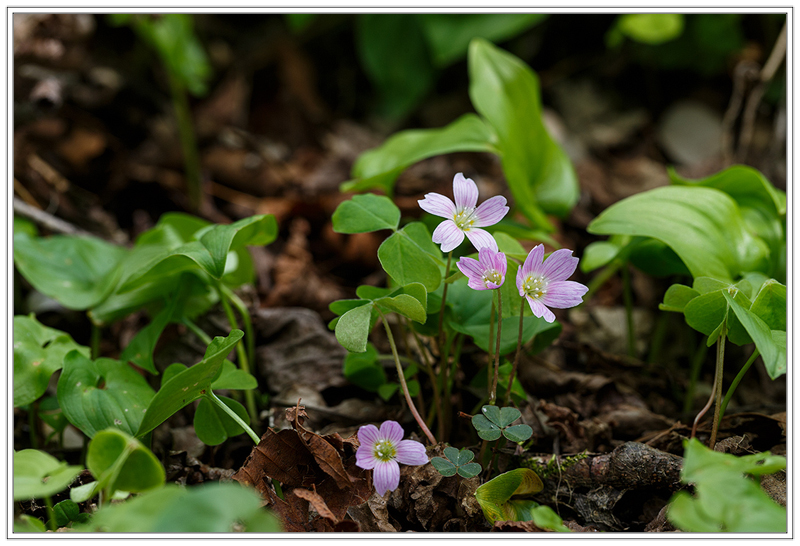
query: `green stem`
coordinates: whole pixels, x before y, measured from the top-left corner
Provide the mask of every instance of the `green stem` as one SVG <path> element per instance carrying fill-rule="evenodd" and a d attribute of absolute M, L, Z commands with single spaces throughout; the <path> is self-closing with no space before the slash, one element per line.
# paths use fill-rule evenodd
<path fill-rule="evenodd" d="M 205 395 L 207 399 L 221 409 L 228 415 L 249 435 L 257 446 L 260 442 L 260 438 L 251 428 L 248 424 L 243 421 L 234 411 L 225 404 L 210 390 L 208 390 Z"/>
<path fill-rule="evenodd" d="M 170 71 L 166 70 L 168 76 L 184 160 L 188 196 L 191 210 L 196 213 L 199 211 L 202 200 L 202 185 L 200 171 L 200 163 L 188 99 L 185 88 L 181 83 Z"/>
<path fill-rule="evenodd" d="M 405 396 L 406 401 L 415 419 L 421 428 L 433 445 L 438 444 L 435 438 L 431 433 L 421 416 L 419 414 L 410 395 L 398 354 L 394 338 L 385 316 L 377 306 L 375 307 L 384 325 L 394 358 L 401 387 Z"/>
<path fill-rule="evenodd" d="M 52 500 L 50 496 L 45 496 L 44 498 L 48 516 L 48 528 L 52 531 L 57 531 L 57 525 Z"/>
<path fill-rule="evenodd" d="M 228 319 L 231 329 L 239 328 L 235 317 L 229 302 L 224 293 L 221 282 L 217 280 L 215 284 L 216 291 L 223 306 L 224 311 Z M 245 393 L 245 398 L 247 409 L 254 427 L 258 421 L 258 414 L 256 406 L 254 393 L 252 389 L 248 389 L 244 391 Z M 240 369 L 246 373 L 250 373 L 249 364 L 245 352 L 243 343 L 241 339 L 236 348 Z"/>
<path fill-rule="evenodd" d="M 442 300 L 439 314 L 438 337 L 440 352 L 442 352 L 441 348 L 444 343 L 444 315 L 447 293 L 449 284 L 446 282 L 444 283 Z M 444 280 L 448 279 L 452 256 L 452 251 L 448 252 L 448 257 L 444 276 Z"/>
<path fill-rule="evenodd" d="M 208 345 L 212 342 L 212 338 L 205 332 L 201 329 L 192 321 L 188 318 L 184 316 L 182 319 L 182 323 L 204 343 Z"/>
<path fill-rule="evenodd" d="M 716 396 L 714 418 L 712 425 L 712 431 L 709 443 L 709 448 L 713 451 L 715 444 L 719 425 L 722 395 L 723 371 L 724 355 L 727 327 L 723 323 L 722 331 L 718 340 L 715 379 L 715 390 Z"/>
<path fill-rule="evenodd" d="M 425 423 L 430 427 L 432 425 L 434 417 L 438 415 L 439 420 L 442 421 L 442 415 L 440 393 L 433 368 L 432 364 L 428 358 L 428 354 L 425 350 L 417 333 L 413 327 L 409 326 L 409 330 L 416 343 L 420 358 L 431 383 L 431 387 L 433 392 L 433 404 L 430 409 Z M 443 437 L 442 433 L 439 437 Z"/>
<path fill-rule="evenodd" d="M 497 335 L 495 355 L 494 369 L 489 402 L 490 405 L 495 405 L 496 401 L 496 394 L 499 371 L 500 350 L 501 342 L 502 320 L 502 300 L 500 291 L 496 289 L 497 295 L 498 310 L 497 315 L 498 315 L 497 326 Z"/>
<path fill-rule="evenodd" d="M 757 348 L 756 348 L 750 357 L 741 369 L 730 386 L 722 402 L 720 413 L 720 420 L 724 415 L 728 404 L 734 392 L 745 375 L 756 359 L 760 354 Z"/>
<path fill-rule="evenodd" d="M 702 366 L 708 351 L 708 345 L 706 344 L 704 336 L 700 336 L 701 338 L 700 345 L 695 353 L 691 363 L 689 382 L 684 400 L 683 413 L 688 414 L 691 412 L 694 400 L 694 395 Z"/>
<path fill-rule="evenodd" d="M 487 392 L 490 392 L 492 380 L 492 368 L 491 364 L 494 359 L 493 349 L 491 340 L 495 339 L 494 322 L 495 324 L 495 311 L 494 298 L 492 298 L 492 305 L 490 309 L 489 339 L 488 350 L 487 381 Z"/>
<path fill-rule="evenodd" d="M 225 294 L 237 310 L 242 319 L 245 333 L 245 339 L 247 343 L 247 352 L 248 362 L 255 363 L 255 338 L 253 331 L 252 322 L 249 311 L 245 303 L 231 290 L 227 287 L 223 285 L 222 287 Z"/>
<path fill-rule="evenodd" d="M 622 268 L 623 290 L 623 297 L 626 314 L 627 328 L 628 353 L 630 357 L 636 357 L 635 334 L 635 330 L 633 312 L 633 301 L 629 268 L 627 264 Z"/>
<path fill-rule="evenodd" d="M 98 358 L 100 353 L 101 329 L 100 327 L 93 323 L 92 324 L 91 336 L 90 345 L 90 353 L 93 360 Z"/>
<path fill-rule="evenodd" d="M 522 297 L 522 301 L 520 303 L 520 314 L 518 338 L 518 342 L 507 389 L 505 397 L 504 405 L 508 404 L 510 400 L 513 384 L 518 366 L 519 359 L 521 351 L 522 344 L 524 317 L 524 311 L 526 303 L 525 297 Z"/>

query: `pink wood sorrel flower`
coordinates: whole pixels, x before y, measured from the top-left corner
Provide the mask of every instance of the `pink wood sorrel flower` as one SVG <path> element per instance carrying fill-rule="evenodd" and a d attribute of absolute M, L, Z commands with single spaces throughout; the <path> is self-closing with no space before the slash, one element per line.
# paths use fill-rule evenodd
<path fill-rule="evenodd" d="M 361 468 L 373 471 L 373 480 L 377 493 L 382 496 L 388 491 L 394 491 L 399 486 L 400 472 L 398 462 L 407 465 L 422 465 L 429 462 L 425 448 L 421 443 L 411 440 L 403 440 L 404 431 L 400 424 L 394 421 L 385 421 L 379 429 L 373 425 L 368 425 L 360 427 L 358 434 L 360 445 L 356 453 L 356 465 Z"/>
<path fill-rule="evenodd" d="M 507 269 L 507 263 L 505 253 L 495 251 L 488 247 L 484 247 L 479 250 L 479 260 L 467 257 L 462 257 L 457 264 L 458 269 L 468 278 L 468 286 L 475 290 L 483 290 L 499 288 L 503 284 Z"/>
<path fill-rule="evenodd" d="M 574 273 L 579 261 L 578 257 L 572 257 L 572 251 L 567 249 L 556 250 L 543 263 L 544 253 L 544 246 L 540 244 L 531 250 L 522 266 L 517 273 L 516 283 L 520 295 L 526 298 L 534 315 L 538 317 L 542 317 L 551 324 L 555 319 L 555 315 L 547 307 L 558 308 L 569 308 L 582 303 L 582 296 L 588 291 L 587 287 L 577 282 L 565 280 Z"/>
<path fill-rule="evenodd" d="M 487 200 L 477 207 L 478 189 L 474 181 L 464 177 L 462 173 L 457 173 L 454 178 L 453 184 L 455 203 L 443 195 L 436 193 L 428 193 L 423 200 L 418 201 L 421 208 L 431 214 L 447 219 L 438 225 L 432 235 L 433 242 L 441 245 L 442 252 L 450 252 L 462 243 L 465 235 L 478 250 L 486 246 L 496 251 L 498 247 L 493 237 L 486 231 L 480 228 L 494 225 L 504 217 L 509 210 L 504 196 L 496 196 Z"/>

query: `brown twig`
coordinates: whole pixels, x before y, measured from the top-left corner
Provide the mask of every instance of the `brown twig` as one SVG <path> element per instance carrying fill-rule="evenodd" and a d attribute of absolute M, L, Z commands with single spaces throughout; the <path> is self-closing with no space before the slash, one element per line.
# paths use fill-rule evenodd
<path fill-rule="evenodd" d="M 13 209 L 15 214 L 29 219 L 41 226 L 53 232 L 62 234 L 73 235 L 90 235 L 89 233 L 69 223 L 42 210 L 36 208 L 15 197 L 13 203 Z"/>

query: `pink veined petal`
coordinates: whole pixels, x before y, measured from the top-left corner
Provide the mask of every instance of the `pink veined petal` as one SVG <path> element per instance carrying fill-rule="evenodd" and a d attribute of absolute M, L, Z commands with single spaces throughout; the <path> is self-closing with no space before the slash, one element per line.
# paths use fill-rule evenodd
<path fill-rule="evenodd" d="M 462 210 L 466 208 L 475 208 L 477 203 L 478 195 L 478 190 L 477 186 L 473 180 L 464 177 L 462 173 L 457 173 L 454 178 L 453 184 L 455 203 L 457 209 Z"/>
<path fill-rule="evenodd" d="M 543 317 L 548 323 L 552 323 L 555 319 L 555 315 L 544 305 L 541 302 L 530 297 L 526 297 L 533 313 L 537 317 Z"/>
<path fill-rule="evenodd" d="M 580 283 L 572 281 L 553 281 L 548 284 L 547 289 L 547 293 L 540 299 L 541 303 L 549 307 L 559 308 L 563 309 L 573 307 L 582 303 L 582 296 L 588 291 L 588 287 Z"/>
<path fill-rule="evenodd" d="M 383 496 L 386 492 L 395 490 L 399 484 L 400 472 L 398 463 L 394 460 L 383 462 L 378 462 L 373 469 L 373 482 L 379 496 Z"/>
<path fill-rule="evenodd" d="M 382 423 L 380 430 L 380 434 L 382 438 L 390 441 L 394 444 L 398 444 L 403 439 L 404 431 L 401 425 L 394 421 L 389 420 Z"/>
<path fill-rule="evenodd" d="M 424 445 L 419 442 L 411 440 L 402 440 L 397 446 L 397 451 L 396 460 L 400 463 L 407 465 L 420 465 L 427 464 L 429 461 Z"/>
<path fill-rule="evenodd" d="M 368 447 L 371 451 L 371 449 L 374 444 L 380 437 L 380 435 L 377 427 L 371 424 L 359 428 L 358 435 L 359 442 L 362 447 Z"/>
<path fill-rule="evenodd" d="M 484 265 L 477 260 L 467 257 L 462 257 L 456 264 L 458 268 L 470 281 L 475 280 L 480 280 L 485 270 Z"/>
<path fill-rule="evenodd" d="M 486 288 L 489 289 L 496 289 L 501 287 L 503 283 L 504 279 L 504 276 L 500 284 L 496 284 L 490 281 L 486 283 Z"/>
<path fill-rule="evenodd" d="M 541 266 L 544 255 L 544 246 L 541 244 L 533 248 L 529 253 L 523 265 L 520 269 L 522 272 L 522 276 L 523 280 L 529 276 L 537 272 Z"/>
<path fill-rule="evenodd" d="M 544 262 L 541 271 L 548 281 L 563 281 L 569 278 L 576 270 L 579 260 L 578 258 L 572 256 L 572 251 L 568 249 L 561 249 L 553 252 Z"/>
<path fill-rule="evenodd" d="M 439 224 L 432 234 L 432 240 L 434 243 L 441 244 L 441 252 L 449 252 L 451 251 L 460 245 L 464 238 L 464 232 L 458 228 L 453 220 L 446 220 Z"/>
<path fill-rule="evenodd" d="M 523 289 L 524 280 L 523 271 L 523 267 L 519 267 L 517 271 L 516 278 L 516 285 L 520 296 L 525 296 L 525 293 Z"/>
<path fill-rule="evenodd" d="M 484 290 L 491 289 L 491 286 L 489 286 L 480 278 L 474 279 L 469 277 L 468 283 L 468 287 L 474 290 Z M 490 285 L 493 283 L 488 283 Z"/>
<path fill-rule="evenodd" d="M 361 468 L 369 470 L 375 467 L 377 460 L 372 452 L 372 447 L 368 447 L 363 445 L 357 449 L 356 456 L 356 465 Z"/>
<path fill-rule="evenodd" d="M 507 260 L 505 254 L 501 252 L 495 253 L 492 259 L 494 264 L 494 269 L 498 271 L 504 278 L 506 274 L 507 270 Z"/>
<path fill-rule="evenodd" d="M 475 221 L 474 227 L 485 227 L 493 225 L 499 222 L 508 212 L 510 207 L 506 206 L 507 201 L 505 197 L 501 196 L 495 196 L 481 203 L 477 208 L 473 214 Z"/>
<path fill-rule="evenodd" d="M 479 250 L 484 247 L 488 247 L 497 252 L 498 248 L 495 239 L 485 230 L 477 228 L 470 228 L 466 233 L 467 238 L 471 241 L 474 247 Z M 443 252 L 444 248 L 442 248 Z"/>
<path fill-rule="evenodd" d="M 456 213 L 456 206 L 449 198 L 437 193 L 428 193 L 423 200 L 418 201 L 419 206 L 425 211 L 431 214 L 445 218 L 452 219 Z"/>

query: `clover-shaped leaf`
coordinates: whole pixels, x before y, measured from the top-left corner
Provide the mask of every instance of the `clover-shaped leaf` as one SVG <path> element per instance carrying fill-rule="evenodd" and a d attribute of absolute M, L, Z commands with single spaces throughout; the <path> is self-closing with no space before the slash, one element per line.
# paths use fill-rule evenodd
<path fill-rule="evenodd" d="M 153 453 L 138 440 L 118 429 L 110 428 L 97 433 L 89 444 L 86 461 L 87 467 L 97 479 L 94 483 L 93 494 L 103 488 L 110 497 L 116 491 L 141 492 L 160 487 L 165 483 L 165 470 Z"/>
<path fill-rule="evenodd" d="M 456 448 L 448 446 L 444 449 L 444 453 L 447 458 L 435 457 L 430 460 L 436 470 L 446 477 L 451 477 L 457 473 L 464 478 L 471 478 L 477 476 L 482 470 L 480 464 L 471 462 L 474 457 L 474 453 L 468 449 L 465 448 L 460 451 Z"/>
<path fill-rule="evenodd" d="M 473 425 L 481 438 L 488 441 L 493 441 L 499 439 L 502 434 L 509 440 L 516 443 L 522 442 L 531 437 L 533 430 L 527 425 L 522 424 L 514 426 L 509 426 L 522 415 L 516 408 L 510 407 L 499 408 L 496 406 L 488 405 L 482 407 L 482 414 L 473 416 L 472 421 Z"/>

